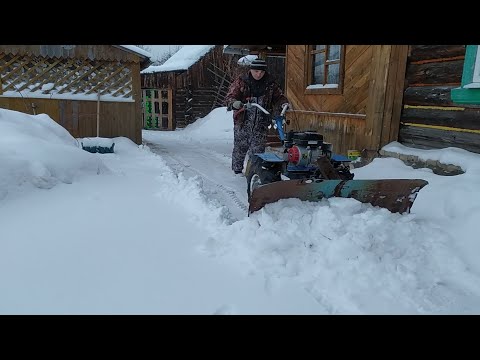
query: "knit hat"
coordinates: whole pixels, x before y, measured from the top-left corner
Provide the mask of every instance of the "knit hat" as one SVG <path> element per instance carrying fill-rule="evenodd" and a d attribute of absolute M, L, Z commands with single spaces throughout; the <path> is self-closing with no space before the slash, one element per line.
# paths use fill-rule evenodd
<path fill-rule="evenodd" d="M 261 70 L 266 71 L 267 67 L 265 60 L 261 59 L 256 59 L 252 61 L 250 65 L 250 69 L 255 70 Z"/>

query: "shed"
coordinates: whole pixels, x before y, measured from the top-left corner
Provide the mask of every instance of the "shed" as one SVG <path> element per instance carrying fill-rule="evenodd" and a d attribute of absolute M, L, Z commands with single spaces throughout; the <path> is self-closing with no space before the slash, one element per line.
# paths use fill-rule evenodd
<path fill-rule="evenodd" d="M 166 130 L 173 130 L 177 128 L 183 128 L 197 119 L 205 116 L 216 107 L 223 106 L 223 101 L 232 77 L 237 66 L 236 59 L 223 53 L 223 45 L 185 45 L 162 65 L 149 67 L 141 72 L 141 84 L 143 96 L 143 125 L 145 129 Z"/>
<path fill-rule="evenodd" d="M 141 130 L 142 126 L 141 107 L 140 71 L 150 64 L 150 54 L 135 46 L 129 45 L 0 45 L 0 107 L 32 114 L 45 113 L 64 127 L 75 137 L 91 137 L 97 135 L 97 110 L 99 117 L 99 136 L 104 137 L 125 136 L 140 145 L 142 141 Z"/>

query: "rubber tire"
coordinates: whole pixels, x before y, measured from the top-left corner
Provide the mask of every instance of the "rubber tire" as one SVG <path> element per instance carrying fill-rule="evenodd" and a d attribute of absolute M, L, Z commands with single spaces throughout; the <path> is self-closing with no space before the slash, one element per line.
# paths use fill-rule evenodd
<path fill-rule="evenodd" d="M 252 178 L 257 178 L 262 186 L 277 181 L 281 181 L 281 164 L 277 163 L 270 163 L 265 161 L 256 155 L 254 155 L 249 159 L 249 163 L 247 166 L 246 178 L 247 180 L 247 192 L 249 202 L 253 189 L 251 189 Z"/>

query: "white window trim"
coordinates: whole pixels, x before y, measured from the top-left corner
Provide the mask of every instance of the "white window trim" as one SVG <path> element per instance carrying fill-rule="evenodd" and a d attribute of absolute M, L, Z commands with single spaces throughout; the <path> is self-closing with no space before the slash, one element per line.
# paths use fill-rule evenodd
<path fill-rule="evenodd" d="M 320 84 L 311 84 L 313 85 L 308 85 L 306 89 L 315 89 L 332 88 L 338 88 L 338 84 L 324 84 L 326 85 Z"/>

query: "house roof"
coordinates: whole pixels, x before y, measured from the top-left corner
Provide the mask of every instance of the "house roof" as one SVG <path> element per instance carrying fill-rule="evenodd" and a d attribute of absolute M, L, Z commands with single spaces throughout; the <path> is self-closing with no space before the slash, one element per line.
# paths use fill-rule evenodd
<path fill-rule="evenodd" d="M 214 45 L 185 45 L 168 59 L 164 64 L 157 66 L 150 66 L 141 72 L 142 74 L 159 72 L 178 71 L 186 70 L 195 63 L 199 60 L 212 49 L 216 46 Z"/>
<path fill-rule="evenodd" d="M 150 58 L 152 57 L 152 54 L 134 45 L 113 45 L 134 53 L 143 57 Z"/>
<path fill-rule="evenodd" d="M 112 45 L 115 47 L 127 52 L 131 53 L 140 57 L 140 70 L 142 70 L 148 67 L 148 66 L 152 64 L 152 59 L 151 61 L 152 54 L 134 45 Z"/>
<path fill-rule="evenodd" d="M 133 45 L 0 45 L 0 53 L 12 54 L 14 55 L 39 56 L 47 58 L 74 58 L 94 60 L 118 61 L 127 62 L 139 62 L 142 69 L 151 64 L 150 55 L 149 53 Z"/>

